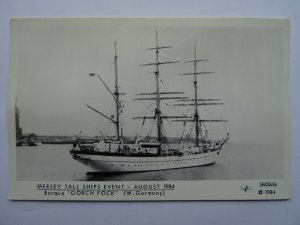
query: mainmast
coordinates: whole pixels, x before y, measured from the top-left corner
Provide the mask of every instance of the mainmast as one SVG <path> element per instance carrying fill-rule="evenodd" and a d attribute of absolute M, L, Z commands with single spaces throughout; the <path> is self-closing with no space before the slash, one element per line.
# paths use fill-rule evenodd
<path fill-rule="evenodd" d="M 164 142 L 163 141 L 162 128 L 162 119 L 172 118 L 173 119 L 188 118 L 185 116 L 164 116 L 161 110 L 161 100 L 166 100 L 175 99 L 179 100 L 188 99 L 185 97 L 164 97 L 165 95 L 182 94 L 184 93 L 182 92 L 161 92 L 160 89 L 160 65 L 175 63 L 177 63 L 180 61 L 176 61 L 160 62 L 159 59 L 160 48 L 161 49 L 171 48 L 171 46 L 159 46 L 158 39 L 158 32 L 156 29 L 155 38 L 155 47 L 144 50 L 155 50 L 155 62 L 141 65 L 139 66 L 155 66 L 155 70 L 154 72 L 155 78 L 156 88 L 155 92 L 149 93 L 140 93 L 136 95 L 155 95 L 155 97 L 145 98 L 143 98 L 145 97 L 133 99 L 136 100 L 155 100 L 156 102 L 155 114 L 154 117 L 136 117 L 133 119 L 156 119 L 157 131 L 157 141 L 160 143 Z M 159 149 L 159 153 L 157 154 L 160 154 L 161 149 Z"/>
<path fill-rule="evenodd" d="M 154 94 L 156 95 L 156 99 L 155 97 L 156 102 L 155 115 L 154 117 L 157 121 L 157 140 L 160 144 L 163 140 L 162 133 L 162 120 L 163 118 L 167 118 L 166 116 L 162 116 L 161 107 L 161 100 L 164 99 L 180 99 L 180 97 L 161 97 L 161 94 L 176 94 L 180 93 L 181 94 L 183 92 L 167 92 L 161 93 L 159 84 L 160 74 L 159 66 L 163 64 L 178 63 L 179 61 L 160 62 L 159 59 L 159 51 L 160 49 L 171 48 L 171 46 L 159 46 L 158 41 L 158 32 L 156 29 L 155 38 L 155 46 L 154 48 L 144 49 L 147 50 L 155 50 L 155 61 L 154 63 L 144 64 L 140 66 L 146 66 L 155 65 L 155 70 L 154 75 L 155 73 L 156 90 Z M 151 93 L 143 93 L 146 94 L 153 94 Z M 135 99 L 138 100 L 143 100 L 141 99 Z"/>
<path fill-rule="evenodd" d="M 196 140 L 196 146 L 199 146 L 199 124 L 198 122 L 199 118 L 198 109 L 198 105 L 197 88 L 198 90 L 197 81 L 197 60 L 196 49 L 196 45 L 195 43 L 194 50 L 194 84 L 195 102 L 195 109 L 194 120 L 197 122 L 195 122 Z M 202 134 L 201 135 L 202 137 Z"/>
<path fill-rule="evenodd" d="M 156 86 L 156 106 L 155 113 L 157 120 L 157 136 L 158 142 L 161 142 L 162 140 L 162 134 L 161 127 L 162 123 L 161 116 L 160 96 L 159 81 L 159 56 L 158 39 L 158 33 L 156 29 L 156 68 L 155 72 Z"/>

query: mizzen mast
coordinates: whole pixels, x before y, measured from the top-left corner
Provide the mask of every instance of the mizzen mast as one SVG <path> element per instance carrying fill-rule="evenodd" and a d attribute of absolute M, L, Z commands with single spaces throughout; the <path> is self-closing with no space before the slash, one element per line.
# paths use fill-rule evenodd
<path fill-rule="evenodd" d="M 115 91 L 114 96 L 115 94 L 116 110 L 116 132 L 117 140 L 121 139 L 120 138 L 120 111 L 120 103 L 119 98 L 120 92 L 119 94 L 118 77 L 118 66 L 117 59 L 118 61 L 117 50 L 117 44 L 115 40 L 114 44 L 115 52 L 114 60 L 115 70 Z"/>
<path fill-rule="evenodd" d="M 122 95 L 126 94 L 125 93 L 121 93 L 119 92 L 118 77 L 118 62 L 117 47 L 117 43 L 115 40 L 114 45 L 114 57 L 115 77 L 115 90 L 113 93 L 98 73 L 97 76 L 101 82 L 105 87 L 109 93 L 110 93 L 113 98 L 115 102 L 115 115 L 116 119 L 114 119 L 114 116 L 109 117 L 101 112 L 92 107 L 88 105 L 86 105 L 86 106 L 99 114 L 110 121 L 115 124 L 116 130 L 116 137 L 119 142 L 121 136 L 122 136 L 120 128 L 120 115 L 121 101 L 119 100 L 119 96 Z M 90 77 L 93 77 L 97 74 L 93 73 L 89 73 Z"/>

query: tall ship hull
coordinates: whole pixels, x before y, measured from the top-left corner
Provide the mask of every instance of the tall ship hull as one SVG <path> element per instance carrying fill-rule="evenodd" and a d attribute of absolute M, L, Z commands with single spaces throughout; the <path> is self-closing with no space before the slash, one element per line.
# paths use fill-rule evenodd
<path fill-rule="evenodd" d="M 146 120 L 152 123 L 151 127 L 155 125 L 157 134 L 153 136 L 151 132 L 146 135 L 141 133 L 136 135 L 135 144 L 125 144 L 120 121 L 120 116 L 123 106 L 120 96 L 126 93 L 119 93 L 118 75 L 116 43 L 114 60 L 115 70 L 115 91 L 110 90 L 101 77 L 91 72 L 90 76 L 99 78 L 112 97 L 115 103 L 115 115 L 109 116 L 86 104 L 86 106 L 114 124 L 116 133 L 113 139 L 104 138 L 104 140 L 96 144 L 83 144 L 78 140 L 74 144 L 70 152 L 73 158 L 97 172 L 128 172 L 151 171 L 174 169 L 209 165 L 215 163 L 223 145 L 227 142 L 229 136 L 220 140 L 209 141 L 207 137 L 207 130 L 204 123 L 211 122 L 227 122 L 226 120 L 218 119 L 203 119 L 198 110 L 198 106 L 221 105 L 219 99 L 209 98 L 198 98 L 198 94 L 197 75 L 211 74 L 215 72 L 201 72 L 197 71 L 197 63 L 208 60 L 197 59 L 196 54 L 196 44 L 194 50 L 194 59 L 186 62 L 194 64 L 194 72 L 190 73 L 179 74 L 177 75 L 189 76 L 193 76 L 194 96 L 191 98 L 181 95 L 185 92 L 177 91 L 160 91 L 160 78 L 160 65 L 179 63 L 179 61 L 159 61 L 159 56 L 160 50 L 171 48 L 170 46 L 160 46 L 158 43 L 158 36 L 156 31 L 156 38 L 155 47 L 147 49 L 155 52 L 155 62 L 139 65 L 142 66 L 150 66 L 154 67 L 154 72 L 155 90 L 148 92 L 138 93 L 133 100 L 144 101 L 154 101 L 155 110 L 151 110 L 152 115 L 132 117 L 132 119 L 142 120 L 142 129 L 145 124 Z M 163 121 L 170 123 L 178 123 L 182 124 L 191 123 L 195 130 L 195 137 L 191 139 L 191 130 L 188 134 L 183 132 L 180 138 L 177 138 L 176 143 L 172 142 L 168 137 L 165 131 Z M 161 101 L 175 101 L 172 106 L 193 106 L 194 110 L 193 115 L 186 115 L 185 113 L 174 115 L 164 115 Z M 173 112 L 177 113 L 175 107 Z M 148 108 L 154 104 L 152 103 Z M 166 103 L 170 108 L 170 105 Z"/>
<path fill-rule="evenodd" d="M 216 161 L 219 153 L 219 149 L 215 151 L 206 153 L 190 155 L 176 156 L 155 157 L 155 156 L 150 157 L 136 156 L 110 156 L 100 155 L 85 153 L 77 153 L 73 155 L 74 159 L 93 169 L 94 172 L 131 172 L 153 171 L 192 167 L 202 166 L 214 164 Z"/>

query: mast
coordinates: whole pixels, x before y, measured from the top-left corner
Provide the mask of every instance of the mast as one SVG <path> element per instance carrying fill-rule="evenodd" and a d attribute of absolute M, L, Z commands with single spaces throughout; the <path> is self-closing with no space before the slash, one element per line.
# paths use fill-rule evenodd
<path fill-rule="evenodd" d="M 196 43 L 195 41 L 194 50 L 194 60 L 188 61 L 183 62 L 186 63 L 193 63 L 194 65 L 194 72 L 190 73 L 178 74 L 181 75 L 193 75 L 194 77 L 194 82 L 193 80 L 194 86 L 194 99 L 181 99 L 177 101 L 189 101 L 194 102 L 191 104 L 187 103 L 175 104 L 172 106 L 186 106 L 193 105 L 194 107 L 194 115 L 193 120 L 174 120 L 177 121 L 195 122 L 196 144 L 196 146 L 199 146 L 200 142 L 203 142 L 203 138 L 201 126 L 201 123 L 206 122 L 228 122 L 225 120 L 201 120 L 199 115 L 198 106 L 203 105 L 203 106 L 210 105 L 222 105 L 223 103 L 214 102 L 214 101 L 218 101 L 220 99 L 198 99 L 198 86 L 197 75 L 202 75 L 211 74 L 215 72 L 198 72 L 197 69 L 197 63 L 205 61 L 209 61 L 206 59 L 197 59 L 197 48 Z M 200 135 L 200 139 L 199 141 L 199 137 Z"/>
<path fill-rule="evenodd" d="M 116 132 L 117 140 L 121 139 L 120 138 L 120 120 L 119 115 L 120 103 L 119 98 L 120 92 L 119 94 L 118 79 L 118 69 L 117 58 L 118 60 L 117 51 L 117 43 L 115 40 L 114 44 L 115 54 L 114 58 L 115 72 L 115 91 L 114 96 L 115 94 L 115 99 L 116 107 L 115 105 L 116 111 Z"/>
<path fill-rule="evenodd" d="M 155 72 L 156 86 L 156 107 L 155 112 L 157 120 L 157 136 L 158 142 L 162 142 L 162 136 L 161 125 L 162 123 L 161 118 L 161 114 L 160 97 L 159 80 L 159 57 L 158 40 L 158 33 L 156 29 L 156 68 Z"/>
<path fill-rule="evenodd" d="M 194 83 L 195 101 L 195 112 L 194 116 L 195 122 L 196 140 L 196 146 L 199 146 L 199 120 L 198 107 L 198 103 L 197 88 L 198 90 L 197 83 L 197 61 L 196 48 L 196 44 L 195 42 L 194 51 Z M 200 127 L 201 129 L 201 125 L 200 123 Z M 202 135 L 201 136 L 202 138 Z"/>
<path fill-rule="evenodd" d="M 101 82 L 113 98 L 115 102 L 115 119 L 112 115 L 111 117 L 106 115 L 98 110 L 88 105 L 86 105 L 87 107 L 96 112 L 105 118 L 109 120 L 113 123 L 115 124 L 116 130 L 116 137 L 118 142 L 123 135 L 122 133 L 122 129 L 120 127 L 120 115 L 121 101 L 119 100 L 119 96 L 121 95 L 125 95 L 125 93 L 120 93 L 119 91 L 118 78 L 118 64 L 117 47 L 117 43 L 115 40 L 114 45 L 114 56 L 115 76 L 115 90 L 113 93 L 98 73 L 97 76 Z M 93 77 L 97 74 L 93 73 L 90 73 L 89 76 L 91 77 Z"/>
<path fill-rule="evenodd" d="M 180 61 L 174 61 L 160 62 L 159 59 L 159 50 L 162 49 L 171 48 L 171 46 L 159 46 L 158 41 L 158 32 L 156 29 L 155 38 L 155 47 L 146 49 L 144 50 L 155 50 L 155 62 L 153 63 L 143 64 L 139 66 L 155 66 L 155 72 L 154 70 L 156 88 L 155 92 L 149 93 L 141 93 L 137 95 L 154 95 L 154 97 L 146 98 L 137 98 L 133 100 L 155 100 L 156 102 L 155 114 L 154 117 L 136 117 L 133 119 L 156 119 L 157 133 L 157 141 L 160 143 L 164 142 L 163 141 L 162 128 L 162 119 L 172 118 L 177 119 L 182 118 L 186 118 L 186 116 L 165 116 L 161 111 L 161 100 L 178 99 L 176 100 L 183 99 L 187 99 L 184 97 L 162 97 L 160 96 L 165 95 L 181 94 L 184 92 L 161 92 L 160 89 L 159 81 L 160 77 L 160 65 L 168 64 L 173 63 L 177 63 Z M 158 155 L 162 154 L 161 153 L 161 146 L 158 150 Z"/>
<path fill-rule="evenodd" d="M 154 99 L 156 102 L 155 114 L 154 119 L 158 120 L 157 121 L 156 126 L 157 124 L 157 140 L 160 144 L 163 140 L 162 131 L 162 119 L 165 118 L 170 118 L 166 116 L 162 116 L 161 107 L 161 102 L 159 102 L 163 99 L 180 99 L 176 97 L 171 97 L 169 98 L 165 97 L 161 97 L 161 94 L 180 94 L 183 92 L 160 92 L 159 79 L 160 75 L 159 66 L 164 64 L 177 63 L 180 61 L 159 62 L 159 51 L 160 49 L 171 48 L 171 46 L 159 46 L 158 41 L 158 32 L 156 29 L 155 38 L 155 47 L 146 49 L 144 50 L 155 50 L 155 62 L 153 63 L 143 64 L 139 66 L 150 66 L 155 65 L 155 73 L 154 71 L 155 76 L 156 90 L 154 93 L 140 93 L 143 95 L 149 95 L 153 94 L 156 95 Z M 135 100 L 150 100 L 151 98 L 149 99 L 142 98 L 138 99 Z"/>

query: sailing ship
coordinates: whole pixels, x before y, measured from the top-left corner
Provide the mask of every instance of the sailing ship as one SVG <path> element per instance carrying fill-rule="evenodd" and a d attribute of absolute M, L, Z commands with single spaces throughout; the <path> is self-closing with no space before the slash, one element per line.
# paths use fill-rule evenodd
<path fill-rule="evenodd" d="M 223 104 L 216 99 L 198 99 L 198 84 L 197 79 L 198 75 L 213 73 L 211 72 L 197 72 L 197 64 L 205 60 L 197 59 L 196 52 L 196 44 L 194 50 L 194 59 L 186 63 L 194 63 L 194 72 L 179 75 L 185 76 L 194 75 L 194 97 L 189 99 L 188 97 L 176 96 L 184 94 L 184 92 L 175 91 L 171 92 L 164 92 L 160 90 L 160 66 L 180 62 L 176 61 L 161 62 L 159 59 L 159 52 L 172 47 L 170 46 L 160 46 L 158 43 L 158 32 L 156 31 L 155 47 L 146 49 L 155 52 L 155 62 L 141 65 L 139 66 L 155 66 L 154 74 L 156 87 L 154 92 L 148 93 L 139 93 L 138 96 L 142 96 L 135 99 L 144 101 L 148 100 L 155 101 L 155 108 L 153 116 L 139 116 L 132 118 L 142 120 L 144 125 L 145 120 L 151 120 L 156 123 L 157 134 L 154 140 L 150 138 L 137 137 L 134 144 L 125 143 L 120 126 L 120 116 L 122 104 L 120 100 L 120 95 L 125 94 L 119 92 L 118 76 L 118 60 L 116 42 L 114 43 L 115 51 L 114 61 L 115 71 L 115 89 L 113 93 L 98 74 L 97 76 L 101 81 L 112 96 L 115 104 L 115 117 L 110 117 L 88 105 L 86 106 L 110 121 L 115 125 L 116 134 L 114 138 L 106 138 L 94 144 L 83 144 L 78 141 L 74 144 L 70 152 L 73 158 L 91 168 L 96 172 L 127 172 L 150 171 L 193 167 L 214 164 L 223 146 L 229 138 L 229 133 L 222 140 L 207 140 L 207 131 L 204 132 L 203 125 L 207 122 L 226 122 L 226 120 L 208 120 L 200 119 L 198 107 L 201 105 L 214 105 Z M 163 134 L 163 120 L 172 120 L 172 122 L 191 122 L 195 124 L 195 136 L 191 142 L 187 143 L 181 143 L 181 137 L 178 144 L 170 144 L 166 135 Z M 194 106 L 194 113 L 192 116 L 182 115 L 174 115 L 166 116 L 161 109 L 161 100 L 182 101 L 173 106 Z M 94 73 L 89 75 L 96 76 Z"/>

